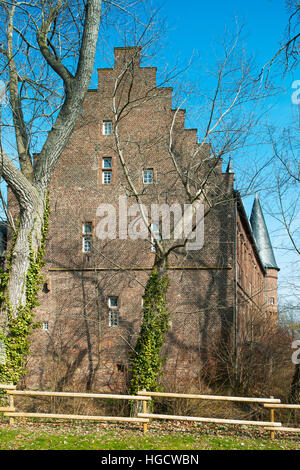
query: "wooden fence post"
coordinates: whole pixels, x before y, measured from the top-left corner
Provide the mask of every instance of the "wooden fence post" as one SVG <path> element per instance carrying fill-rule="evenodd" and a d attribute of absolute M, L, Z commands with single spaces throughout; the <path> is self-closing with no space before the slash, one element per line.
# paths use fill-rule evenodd
<path fill-rule="evenodd" d="M 13 409 L 14 409 L 14 399 L 13 395 L 9 395 L 9 407 Z M 14 425 L 14 418 L 12 417 L 9 418 L 9 423 L 10 425 Z"/>
<path fill-rule="evenodd" d="M 271 408 L 270 411 L 270 421 L 273 423 L 275 420 L 275 412 L 274 408 Z M 270 434 L 270 438 L 273 439 L 274 439 L 275 435 L 275 432 L 271 430 Z M 273 397 L 275 396 L 270 396 L 271 399 L 275 398 Z"/>
<path fill-rule="evenodd" d="M 147 405 L 147 401 L 143 400 L 143 413 L 147 413 L 148 411 Z M 146 423 L 143 424 L 143 430 L 145 434 L 148 430 L 148 424 Z M 143 389 L 142 393 L 147 392 L 145 391 L 147 390 Z"/>

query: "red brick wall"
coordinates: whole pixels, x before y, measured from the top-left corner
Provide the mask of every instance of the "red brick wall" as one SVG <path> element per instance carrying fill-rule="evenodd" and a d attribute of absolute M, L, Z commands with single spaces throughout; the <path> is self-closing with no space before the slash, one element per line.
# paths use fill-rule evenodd
<path fill-rule="evenodd" d="M 143 291 L 154 260 L 149 240 L 99 240 L 96 236 L 98 219 L 96 211 L 100 203 L 111 203 L 117 208 L 119 195 L 131 194 L 117 154 L 114 136 L 102 136 L 102 121 L 114 118 L 112 111 L 112 96 L 116 77 L 122 69 L 127 50 L 115 49 L 115 69 L 99 69 L 99 89 L 88 92 L 76 128 L 55 169 L 50 188 L 50 225 L 46 256 L 45 276 L 48 280 L 48 288 L 40 296 L 41 305 L 37 310 L 37 321 L 49 321 L 49 331 L 38 330 L 34 333 L 25 386 L 82 389 L 91 381 L 93 389 L 118 391 L 125 388 L 128 375 L 128 355 L 134 348 L 141 322 Z M 208 195 L 217 202 L 205 219 L 204 248 L 186 253 L 178 248 L 169 258 L 170 287 L 168 293 L 168 307 L 171 313 L 171 322 L 163 353 L 166 358 L 164 382 L 175 388 L 182 384 L 199 388 L 206 365 L 208 345 L 228 326 L 232 324 L 235 298 L 234 279 L 234 204 L 232 195 L 233 175 L 222 174 L 220 163 L 212 173 L 208 188 Z M 138 58 L 132 71 L 135 80 L 122 83 L 117 98 L 122 107 L 129 92 L 134 99 L 130 111 L 120 123 L 120 142 L 131 177 L 141 195 L 144 204 L 159 203 L 188 202 L 169 154 L 170 128 L 174 114 L 171 88 L 156 88 L 156 68 L 140 68 Z M 185 110 L 180 110 L 176 115 L 174 130 L 173 148 L 179 163 L 186 164 L 198 148 L 195 129 L 185 129 Z M 262 281 L 262 273 L 245 235 L 245 241 L 249 251 L 239 279 L 244 289 L 250 283 L 255 290 Z M 93 250 L 91 255 L 82 254 L 82 221 L 94 221 Z M 111 328 L 108 323 L 108 296 L 119 296 L 120 325 Z M 213 162 L 209 154 L 209 146 L 204 146 L 196 159 L 199 166 L 194 178 L 201 178 Z M 101 163 L 103 157 L 111 157 L 113 164 L 113 181 L 111 185 L 103 185 L 101 179 Z M 146 187 L 142 182 L 142 168 L 154 168 L 155 183 Z M 130 196 L 130 204 L 137 202 Z"/>
<path fill-rule="evenodd" d="M 258 342 L 260 333 L 267 328 L 272 328 L 276 323 L 278 310 L 277 301 L 277 270 L 271 269 L 265 269 L 260 259 L 254 242 L 249 224 L 245 219 L 245 215 L 243 210 L 238 210 L 237 217 L 237 290 L 238 328 L 240 341 L 254 340 L 255 335 Z M 270 305 L 270 297 L 274 298 L 274 304 Z"/>

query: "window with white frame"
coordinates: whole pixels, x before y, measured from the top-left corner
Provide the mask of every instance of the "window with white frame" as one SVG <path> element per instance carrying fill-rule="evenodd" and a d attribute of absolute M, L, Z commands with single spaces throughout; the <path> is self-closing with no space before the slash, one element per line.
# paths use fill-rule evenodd
<path fill-rule="evenodd" d="M 152 184 L 154 180 L 154 172 L 152 168 L 148 168 L 143 170 L 143 183 L 146 184 Z"/>
<path fill-rule="evenodd" d="M 109 317 L 109 325 L 110 327 L 114 327 L 119 326 L 119 300 L 118 296 L 111 296 L 109 297 L 108 297 Z"/>
<path fill-rule="evenodd" d="M 102 131 L 103 135 L 111 135 L 113 130 L 112 121 L 103 121 L 102 127 Z"/>
<path fill-rule="evenodd" d="M 109 326 L 111 327 L 115 327 L 119 326 L 119 311 L 115 310 L 111 310 L 110 312 L 109 310 Z"/>
<path fill-rule="evenodd" d="M 84 253 L 88 253 L 92 252 L 92 237 L 90 236 L 83 236 L 82 250 Z"/>
<path fill-rule="evenodd" d="M 102 160 L 102 184 L 112 184 L 112 158 L 110 157 L 104 157 Z"/>
<path fill-rule="evenodd" d="M 82 227 L 82 249 L 83 253 L 88 253 L 92 252 L 92 237 L 93 227 L 93 223 L 89 221 L 90 222 L 83 222 Z"/>
<path fill-rule="evenodd" d="M 153 222 L 152 224 L 151 222 L 151 251 L 156 252 L 156 246 L 157 240 L 160 241 L 161 239 L 159 228 L 158 224 Z"/>
<path fill-rule="evenodd" d="M 102 169 L 112 169 L 112 158 L 110 157 L 104 157 L 102 161 Z"/>
<path fill-rule="evenodd" d="M 49 325 L 48 321 L 44 321 L 46 322 L 43 322 L 42 327 L 44 331 L 48 331 L 49 329 Z"/>
<path fill-rule="evenodd" d="M 108 299 L 108 304 L 109 308 L 118 308 L 119 306 L 119 298 L 116 296 L 110 296 Z"/>
<path fill-rule="evenodd" d="M 105 184 L 112 184 L 112 170 L 103 170 L 102 173 L 102 183 Z"/>
<path fill-rule="evenodd" d="M 270 304 L 273 305 L 275 304 L 275 299 L 276 298 L 272 297 L 270 299 Z"/>
<path fill-rule="evenodd" d="M 83 234 L 93 235 L 92 234 L 92 222 L 83 222 L 83 226 L 82 228 L 83 230 L 82 229 Z"/>

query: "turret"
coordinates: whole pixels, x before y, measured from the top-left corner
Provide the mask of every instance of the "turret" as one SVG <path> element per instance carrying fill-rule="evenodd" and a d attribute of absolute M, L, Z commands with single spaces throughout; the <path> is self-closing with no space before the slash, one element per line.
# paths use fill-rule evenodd
<path fill-rule="evenodd" d="M 262 262 L 266 271 L 265 284 L 265 301 L 266 309 L 268 312 L 276 314 L 278 309 L 277 304 L 277 287 L 279 267 L 277 265 L 267 227 L 259 199 L 258 194 L 257 194 L 253 204 L 250 220 L 251 226 L 257 249 Z"/>

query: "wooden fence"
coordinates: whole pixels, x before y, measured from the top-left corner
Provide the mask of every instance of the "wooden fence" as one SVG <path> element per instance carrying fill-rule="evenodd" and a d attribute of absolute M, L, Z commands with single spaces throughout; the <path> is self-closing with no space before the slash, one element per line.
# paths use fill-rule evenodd
<path fill-rule="evenodd" d="M 275 409 L 291 409 L 296 410 L 296 409 L 300 410 L 300 404 L 271 404 L 265 403 L 263 407 L 271 409 L 270 410 L 270 418 L 271 422 L 275 422 Z M 275 438 L 275 431 L 298 433 L 300 434 L 300 428 L 296 428 L 285 426 L 281 426 L 279 427 L 265 428 L 271 431 L 271 438 Z"/>
<path fill-rule="evenodd" d="M 217 418 L 182 416 L 149 413 L 144 411 L 147 407 L 147 402 L 143 401 L 143 413 L 138 413 L 138 417 L 145 418 L 163 420 L 173 420 L 188 421 L 209 423 L 226 424 L 239 425 L 260 426 L 279 429 L 282 425 L 280 422 L 269 421 L 247 420 L 242 420 L 222 418 Z M 205 395 L 186 394 L 178 393 L 154 392 L 148 392 L 144 390 L 138 393 L 139 396 L 156 397 L 181 398 L 203 400 L 225 401 L 236 402 L 246 402 L 275 405 L 276 404 L 280 404 L 280 400 L 272 398 L 262 398 L 240 397 L 227 396 Z"/>
<path fill-rule="evenodd" d="M 9 407 L 0 407 L 0 412 L 3 412 L 5 416 L 10 418 L 10 424 L 14 424 L 14 418 L 18 417 L 33 418 L 42 418 L 65 419 L 99 421 L 124 422 L 135 423 L 143 423 L 145 433 L 147 429 L 146 425 L 149 421 L 149 418 L 131 417 L 107 416 L 75 415 L 64 414 L 44 413 L 38 413 L 16 412 L 14 404 L 14 396 L 32 396 L 55 397 L 101 399 L 124 400 L 143 401 L 143 403 L 147 403 L 147 401 L 151 401 L 151 397 L 131 395 L 103 394 L 88 393 L 64 392 L 39 391 L 17 390 L 15 386 L 11 385 L 6 385 L 0 384 L 0 388 L 6 391 L 9 401 Z"/>
<path fill-rule="evenodd" d="M 277 431 L 300 432 L 300 428 L 295 428 L 283 426 L 281 422 L 275 422 L 275 409 L 283 408 L 300 409 L 300 405 L 283 405 L 279 399 L 272 398 L 263 398 L 241 397 L 210 395 L 202 395 L 175 393 L 139 391 L 137 395 L 100 394 L 96 393 L 55 392 L 47 391 L 19 390 L 13 385 L 4 385 L 0 384 L 0 389 L 5 390 L 9 401 L 9 406 L 0 407 L 0 411 L 10 419 L 10 423 L 13 424 L 15 418 L 19 417 L 30 418 L 43 418 L 102 421 L 138 423 L 143 424 L 143 431 L 147 432 L 149 422 L 153 420 L 173 420 L 223 424 L 260 426 L 269 431 L 272 439 Z M 142 402 L 143 412 L 138 413 L 136 417 L 104 416 L 78 415 L 47 413 L 29 413 L 15 410 L 14 396 L 26 396 L 57 397 L 73 398 L 96 399 L 129 400 Z M 250 420 L 188 416 L 157 414 L 149 412 L 149 405 L 155 397 L 178 398 L 202 400 L 208 400 L 234 402 L 257 403 L 261 404 L 266 408 L 270 409 L 270 421 Z"/>

